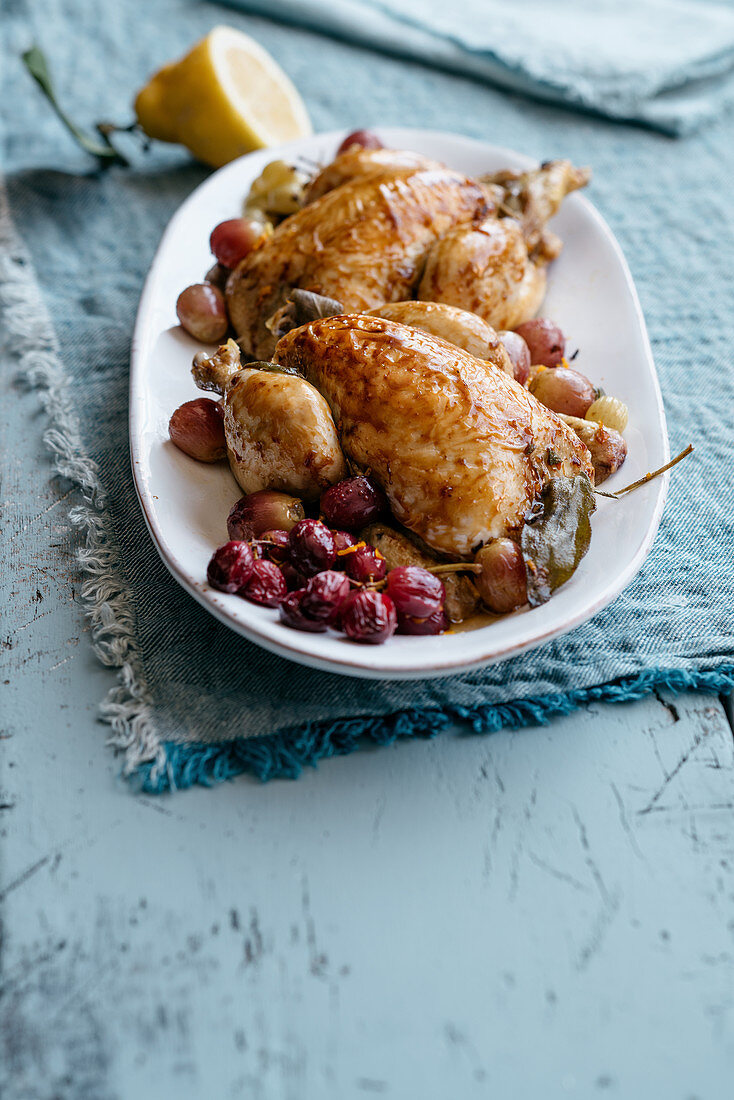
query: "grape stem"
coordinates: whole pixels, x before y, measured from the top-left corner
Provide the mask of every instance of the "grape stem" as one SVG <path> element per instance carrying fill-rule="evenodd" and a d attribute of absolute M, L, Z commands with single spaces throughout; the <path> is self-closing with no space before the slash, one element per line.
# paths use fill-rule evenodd
<path fill-rule="evenodd" d="M 611 493 L 598 490 L 594 490 L 595 494 L 612 499 L 618 499 L 630 492 L 656 478 L 673 467 L 694 451 L 693 445 L 689 444 L 686 448 L 666 464 L 659 468 L 644 475 L 645 476 L 629 485 Z"/>

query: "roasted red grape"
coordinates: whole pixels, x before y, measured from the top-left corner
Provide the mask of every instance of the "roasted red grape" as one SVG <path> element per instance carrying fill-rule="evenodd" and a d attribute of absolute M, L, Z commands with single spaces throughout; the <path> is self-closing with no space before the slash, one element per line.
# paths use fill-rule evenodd
<path fill-rule="evenodd" d="M 188 333 L 196 339 L 204 343 L 217 343 L 222 340 L 227 331 L 229 323 L 224 296 L 218 288 L 208 282 L 189 286 L 179 294 L 176 305 L 176 311 L 179 322 Z"/>
<path fill-rule="evenodd" d="M 337 150 L 337 156 L 355 146 L 367 149 L 379 149 L 384 147 L 380 139 L 371 131 L 360 129 L 349 134 L 342 142 Z"/>
<path fill-rule="evenodd" d="M 441 608 L 426 618 L 419 618 L 398 613 L 398 622 L 397 633 L 408 635 L 436 635 L 442 633 L 448 628 L 449 622 L 445 610 Z"/>
<path fill-rule="evenodd" d="M 273 563 L 263 559 L 254 561 L 251 576 L 240 594 L 250 601 L 264 606 L 273 607 L 278 606 L 287 595 L 287 586 L 279 568 Z"/>
<path fill-rule="evenodd" d="M 285 581 L 289 591 L 305 588 L 307 581 L 307 577 L 297 569 L 289 562 L 286 562 L 281 569 L 281 573 Z"/>
<path fill-rule="evenodd" d="M 304 615 L 312 619 L 327 622 L 332 621 L 338 608 L 350 594 L 350 582 L 344 574 L 333 570 L 326 570 L 310 578 L 305 588 L 301 601 L 301 609 Z"/>
<path fill-rule="evenodd" d="M 287 561 L 288 553 L 288 531 L 275 529 L 266 531 L 260 536 L 259 545 L 261 553 L 263 557 L 280 565 Z"/>
<path fill-rule="evenodd" d="M 526 570 L 520 547 L 513 541 L 507 538 L 499 538 L 490 542 L 479 550 L 475 556 L 475 562 L 482 566 L 482 572 L 474 576 L 475 582 L 484 603 L 490 610 L 498 614 L 508 613 L 527 602 Z"/>
<path fill-rule="evenodd" d="M 361 583 L 372 583 L 383 579 L 387 571 L 385 558 L 371 546 L 361 546 L 357 544 L 356 548 L 343 556 L 345 570 L 348 576 Z"/>
<path fill-rule="evenodd" d="M 345 479 L 327 489 L 321 496 L 320 507 L 326 521 L 330 526 L 348 531 L 355 531 L 375 521 L 384 510 L 386 503 L 384 496 L 364 475 Z"/>
<path fill-rule="evenodd" d="M 210 248 L 220 265 L 227 268 L 234 268 L 252 249 L 257 241 L 263 236 L 264 230 L 262 223 L 248 218 L 234 218 L 219 223 L 212 232 L 210 236 Z"/>
<path fill-rule="evenodd" d="M 339 609 L 340 626 L 351 640 L 369 644 L 379 644 L 385 641 L 395 632 L 397 624 L 397 615 L 392 601 L 389 596 L 372 589 L 361 589 L 351 594 Z"/>
<path fill-rule="evenodd" d="M 438 576 L 419 566 L 399 566 L 392 569 L 388 575 L 387 584 L 387 591 L 391 597 L 399 614 L 421 619 L 430 617 L 443 607 L 445 599 L 445 586 Z"/>
<path fill-rule="evenodd" d="M 529 347 L 524 339 L 518 332 L 508 331 L 499 331 L 498 335 L 506 350 L 512 362 L 515 380 L 522 385 L 526 383 L 529 376 L 532 363 Z"/>
<path fill-rule="evenodd" d="M 344 531 L 336 530 L 332 532 L 337 556 L 336 567 L 344 567 L 344 558 L 350 555 L 342 553 L 355 544 L 356 540 L 353 535 Z"/>
<path fill-rule="evenodd" d="M 291 563 L 299 570 L 308 577 L 333 567 L 336 557 L 333 534 L 325 524 L 316 519 L 303 519 L 291 529 L 289 536 L 289 555 Z"/>
<path fill-rule="evenodd" d="M 582 418 L 595 399 L 595 388 L 585 376 L 570 368 L 556 367 L 538 371 L 531 380 L 530 391 L 543 405 L 555 412 Z"/>
<path fill-rule="evenodd" d="M 172 442 L 182 451 L 191 457 L 199 461 L 211 463 L 226 457 L 226 444 L 224 431 L 222 406 L 217 402 L 208 398 L 196 398 L 181 405 L 172 415 L 169 422 L 169 435 Z"/>
<path fill-rule="evenodd" d="M 240 592 L 250 580 L 255 564 L 254 556 L 251 548 L 247 542 L 241 541 L 229 541 L 216 550 L 209 563 L 207 571 L 207 580 L 211 586 L 221 591 L 231 594 Z"/>
<path fill-rule="evenodd" d="M 561 329 L 548 318 L 537 318 L 520 324 L 515 330 L 527 343 L 533 365 L 540 364 L 550 367 L 557 366 L 561 361 L 565 352 L 565 337 Z"/>
<path fill-rule="evenodd" d="M 279 606 L 281 620 L 292 628 L 310 632 L 325 632 L 328 624 L 323 620 L 310 618 L 302 611 L 302 600 L 306 590 L 302 588 L 291 592 L 284 597 Z"/>
<path fill-rule="evenodd" d="M 299 498 L 282 493 L 269 490 L 261 490 L 242 497 L 233 506 L 228 516 L 227 525 L 230 538 L 241 538 L 248 539 L 257 538 L 265 531 L 276 529 L 288 532 L 305 516 L 303 504 Z"/>

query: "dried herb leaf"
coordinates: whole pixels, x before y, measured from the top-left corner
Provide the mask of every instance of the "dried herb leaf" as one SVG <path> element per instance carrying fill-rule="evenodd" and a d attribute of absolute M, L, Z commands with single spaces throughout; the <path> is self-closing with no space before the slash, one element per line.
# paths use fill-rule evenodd
<path fill-rule="evenodd" d="M 542 512 L 526 521 L 521 534 L 521 548 L 526 566 L 528 599 L 531 606 L 537 606 L 548 601 L 553 591 L 570 578 L 588 549 L 591 537 L 590 515 L 595 511 L 594 491 L 587 475 L 580 475 L 573 478 L 561 477 L 551 479 L 545 487 L 541 498 Z"/>
<path fill-rule="evenodd" d="M 344 306 L 337 300 L 295 287 L 289 293 L 282 307 L 265 322 L 267 328 L 278 340 L 291 330 L 312 321 L 344 313 Z"/>

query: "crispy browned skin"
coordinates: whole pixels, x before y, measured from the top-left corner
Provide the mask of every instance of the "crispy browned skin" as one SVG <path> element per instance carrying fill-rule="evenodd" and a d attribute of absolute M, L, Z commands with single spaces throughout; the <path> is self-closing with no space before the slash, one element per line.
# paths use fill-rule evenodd
<path fill-rule="evenodd" d="M 425 267 L 417 292 L 419 299 L 450 304 L 476 313 L 495 329 L 511 329 L 536 315 L 545 294 L 546 284 L 545 260 L 537 262 L 530 258 L 520 223 L 510 218 L 489 218 L 475 226 L 462 226 L 450 231 L 434 244 L 427 255 Z"/>
<path fill-rule="evenodd" d="M 311 202 L 344 183 L 358 178 L 376 174 L 396 174 L 417 168 L 440 168 L 445 166 L 409 150 L 375 149 L 366 149 L 358 146 L 354 146 L 337 157 L 317 174 L 307 187 L 304 198 L 306 203 Z"/>
<path fill-rule="evenodd" d="M 359 467 L 369 471 L 387 493 L 395 518 L 437 551 L 464 558 L 485 541 L 517 531 L 544 484 L 553 476 L 586 473 L 593 480 L 594 473 L 588 450 L 571 429 L 501 370 L 434 336 L 382 318 L 351 315 L 327 318 L 293 330 L 280 340 L 274 356 L 279 363 L 299 370 L 323 395 L 331 407 L 344 454 Z"/>
<path fill-rule="evenodd" d="M 575 167 L 568 159 L 544 162 L 537 168 L 524 173 L 508 170 L 481 177 L 481 182 L 498 196 L 498 206 L 501 214 L 517 218 L 521 224 L 528 250 L 546 252 L 546 224 L 559 210 L 564 198 L 570 193 L 586 186 L 591 178 L 591 169 Z M 551 248 L 560 247 L 553 244 Z"/>
<path fill-rule="evenodd" d="M 276 342 L 265 325 L 292 287 L 300 287 L 339 300 L 347 311 L 364 311 L 386 302 L 412 298 L 427 248 L 454 226 L 482 218 L 488 209 L 482 186 L 457 172 L 446 169 L 417 169 L 392 176 L 370 175 L 339 186 L 285 220 L 265 242 L 246 257 L 231 275 L 226 288 L 230 317 L 244 351 L 260 359 L 268 359 Z"/>
<path fill-rule="evenodd" d="M 528 173 L 502 172 L 482 178 L 482 182 L 495 197 L 500 217 L 488 217 L 481 224 L 455 227 L 434 244 L 427 254 L 425 268 L 416 296 L 423 300 L 447 303 L 476 313 L 495 329 L 512 329 L 535 316 L 546 293 L 546 264 L 557 256 L 562 247 L 559 239 L 545 228 L 547 221 L 556 213 L 567 194 L 585 185 L 591 176 L 588 170 L 575 168 L 569 161 L 552 161 Z"/>
<path fill-rule="evenodd" d="M 246 368 L 232 376 L 225 393 L 224 422 L 228 455 L 232 472 L 246 494 L 263 489 L 273 489 L 295 494 L 307 500 L 317 499 L 323 490 L 346 476 L 347 471 L 334 423 L 327 403 L 317 390 L 302 378 Z"/>
<path fill-rule="evenodd" d="M 405 324 L 440 337 L 470 353 L 477 358 L 487 360 L 514 378 L 513 364 L 497 332 L 476 314 L 444 303 L 409 300 L 411 301 L 388 303 L 370 311 L 370 315 L 378 316 Z"/>

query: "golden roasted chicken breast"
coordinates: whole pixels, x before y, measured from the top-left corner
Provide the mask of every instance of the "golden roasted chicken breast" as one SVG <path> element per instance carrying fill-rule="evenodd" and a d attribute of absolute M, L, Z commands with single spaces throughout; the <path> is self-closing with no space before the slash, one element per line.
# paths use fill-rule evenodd
<path fill-rule="evenodd" d="M 330 406 L 344 455 L 373 478 L 386 492 L 396 519 L 421 537 L 433 550 L 465 558 L 484 541 L 517 532 L 545 484 L 555 476 L 595 475 L 588 450 L 571 429 L 499 368 L 435 336 L 387 319 L 361 315 L 340 315 L 309 323 L 289 332 L 278 342 L 274 359 L 283 366 L 298 370 L 324 397 Z"/>

